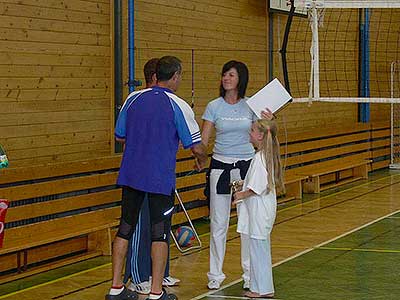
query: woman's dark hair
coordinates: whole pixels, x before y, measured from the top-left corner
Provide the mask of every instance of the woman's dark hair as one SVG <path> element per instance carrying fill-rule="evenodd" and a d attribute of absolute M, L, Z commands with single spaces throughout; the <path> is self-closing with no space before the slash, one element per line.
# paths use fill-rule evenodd
<path fill-rule="evenodd" d="M 156 68 L 156 72 L 157 80 L 160 81 L 166 81 L 172 78 L 173 76 L 176 72 L 180 73 L 182 69 L 181 62 L 177 57 L 171 56 L 163 56 L 165 57 L 161 57 L 157 64 Z"/>
<path fill-rule="evenodd" d="M 239 98 L 244 98 L 246 93 L 247 86 L 249 77 L 249 74 L 247 66 L 243 63 L 238 61 L 232 60 L 224 64 L 223 68 L 222 69 L 221 77 L 228 71 L 232 68 L 235 68 L 238 73 L 239 78 L 238 87 L 238 94 Z M 221 81 L 220 88 L 220 95 L 221 97 L 225 97 L 226 91 L 223 87 L 222 83 L 222 79 Z"/>

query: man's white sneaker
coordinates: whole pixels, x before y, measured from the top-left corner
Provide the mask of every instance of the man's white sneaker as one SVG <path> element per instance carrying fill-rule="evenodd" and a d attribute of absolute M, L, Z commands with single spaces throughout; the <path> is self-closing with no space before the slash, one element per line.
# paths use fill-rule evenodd
<path fill-rule="evenodd" d="M 172 277 L 173 276 L 166 276 L 168 277 L 164 277 L 163 280 L 162 285 L 166 287 L 169 287 L 178 285 L 180 283 L 180 279 Z"/>
<path fill-rule="evenodd" d="M 151 282 L 149 281 L 145 281 L 138 284 L 135 284 L 131 282 L 128 288 L 131 290 L 135 291 L 140 294 L 149 294 L 151 290 Z"/>
<path fill-rule="evenodd" d="M 212 290 L 216 290 L 220 288 L 220 282 L 217 282 L 219 281 L 212 279 L 214 280 L 210 280 L 207 285 L 208 289 Z"/>

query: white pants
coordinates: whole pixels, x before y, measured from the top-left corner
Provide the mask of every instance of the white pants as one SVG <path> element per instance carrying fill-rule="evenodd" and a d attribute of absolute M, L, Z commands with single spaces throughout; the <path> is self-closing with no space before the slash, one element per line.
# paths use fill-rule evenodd
<path fill-rule="evenodd" d="M 222 270 L 226 248 L 226 241 L 229 224 L 231 207 L 232 203 L 230 194 L 216 194 L 216 184 L 223 170 L 216 169 L 212 169 L 210 173 L 210 270 L 207 274 L 209 280 L 217 280 L 220 284 L 226 277 Z M 250 267 L 249 244 L 249 240 L 246 235 L 243 239 L 241 234 L 241 261 L 243 272 L 242 278 L 247 282 L 250 280 Z M 231 172 L 231 182 L 235 180 L 240 180 L 240 173 L 239 169 L 233 169 Z"/>
<path fill-rule="evenodd" d="M 250 238 L 250 291 L 258 293 L 262 295 L 274 293 L 274 288 L 272 270 L 271 248 L 270 245 L 270 238 L 268 235 L 268 238 L 264 240 Z"/>

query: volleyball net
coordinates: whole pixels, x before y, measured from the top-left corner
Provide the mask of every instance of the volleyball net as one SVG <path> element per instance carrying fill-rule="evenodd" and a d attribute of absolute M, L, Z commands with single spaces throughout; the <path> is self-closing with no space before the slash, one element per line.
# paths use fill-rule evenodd
<path fill-rule="evenodd" d="M 292 0 L 287 2 L 296 9 L 291 9 L 287 20 L 285 34 L 282 45 L 282 67 L 287 87 L 289 87 L 295 103 L 308 102 L 359 103 L 359 121 L 369 122 L 370 109 L 380 110 L 382 115 L 382 107 L 385 115 L 391 124 L 391 168 L 400 169 L 400 140 L 399 136 L 400 118 L 399 65 L 400 57 L 400 0 L 365 0 L 359 1 L 337 0 Z M 376 108 L 371 108 L 369 104 L 387 104 Z M 303 17 L 296 15 L 295 11 L 305 12 Z M 285 45 L 285 38 L 289 41 Z M 290 31 L 286 28 L 290 25 Z"/>

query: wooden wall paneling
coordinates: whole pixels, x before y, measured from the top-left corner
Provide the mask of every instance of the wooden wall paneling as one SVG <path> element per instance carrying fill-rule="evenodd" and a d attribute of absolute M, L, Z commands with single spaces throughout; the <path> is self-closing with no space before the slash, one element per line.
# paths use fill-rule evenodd
<path fill-rule="evenodd" d="M 68 5 L 55 8 L 50 8 L 46 7 L 46 4 L 57 1 L 44 1 L 46 0 L 35 1 L 38 6 L 33 6 L 27 3 L 13 0 L 4 0 L 0 5 L 0 9 L 4 15 L 13 16 L 30 17 L 51 20 L 60 20 L 64 21 L 100 24 L 109 25 L 109 15 L 107 6 L 103 6 L 104 13 L 98 9 L 94 12 L 83 10 L 79 11 L 68 7 Z M 86 1 L 80 1 L 82 5 Z M 62 1 L 58 3 L 62 5 Z"/>
<path fill-rule="evenodd" d="M 5 112 L 0 118 L 0 129 L 1 143 L 7 151 L 12 166 L 17 166 L 92 157 L 96 156 L 109 155 L 111 150 L 111 123 L 110 101 L 111 78 L 110 69 L 111 60 L 110 17 L 110 1 L 88 1 L 72 0 L 68 2 L 36 0 L 5 0 L 0 5 L 1 16 L 0 61 L 0 101 Z M 27 143 L 25 149 L 22 145 L 24 138 Z M 61 141 L 57 141 L 57 137 L 61 137 Z M 109 134 L 103 134 L 106 129 Z M 87 137 L 87 141 L 82 140 Z"/>

